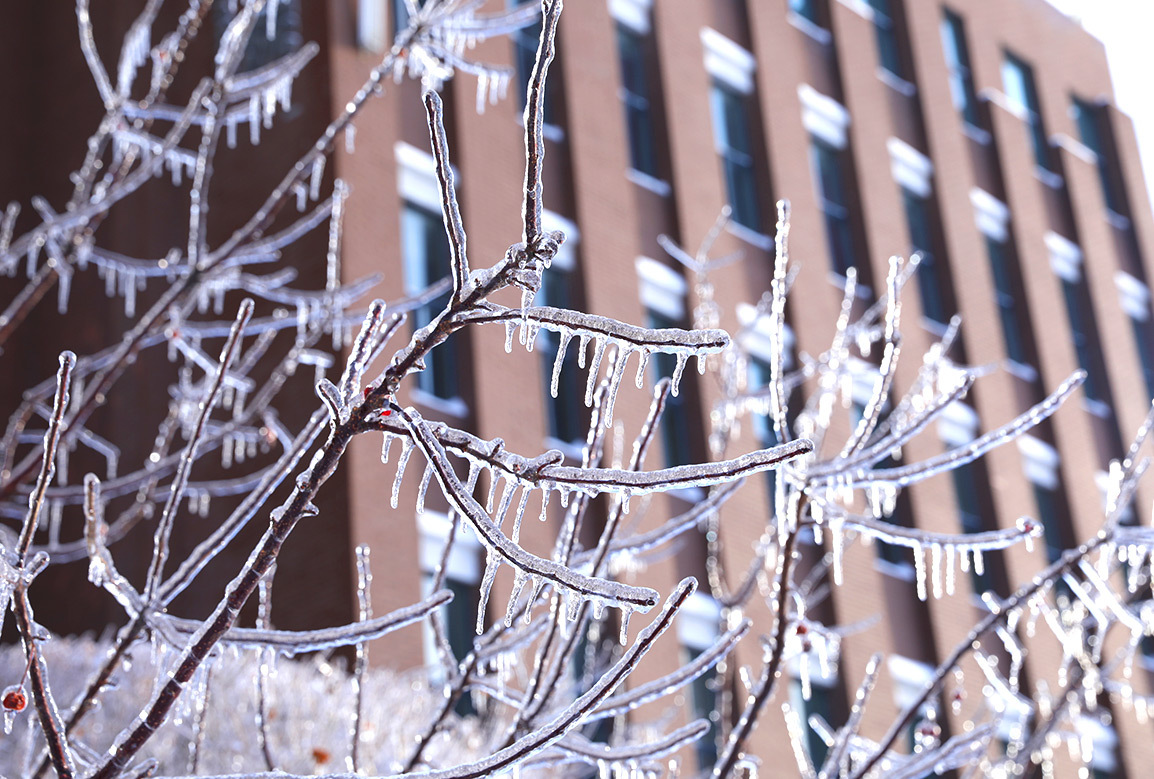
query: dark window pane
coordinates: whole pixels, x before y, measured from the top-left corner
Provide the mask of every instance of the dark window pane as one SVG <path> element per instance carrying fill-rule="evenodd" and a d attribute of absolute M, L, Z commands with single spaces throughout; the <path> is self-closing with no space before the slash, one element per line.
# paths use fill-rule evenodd
<path fill-rule="evenodd" d="M 933 251 L 933 236 L 929 200 L 903 187 L 902 191 L 903 203 L 910 235 L 911 252 L 920 253 L 922 258 L 917 271 L 917 279 L 922 301 L 923 314 L 932 321 L 944 324 L 949 321 L 950 315 L 942 287 L 943 281 Z"/>
<path fill-rule="evenodd" d="M 873 12 L 875 31 L 881 67 L 900 78 L 904 77 L 901 59 L 896 24 L 892 12 L 890 0 L 869 0 Z"/>
<path fill-rule="evenodd" d="M 542 340 L 539 347 L 542 358 L 547 417 L 550 436 L 560 441 L 577 442 L 585 438 L 583 385 L 578 379 L 581 373 L 577 363 L 577 344 L 570 344 L 563 359 L 555 399 L 551 394 L 552 376 L 557 353 L 560 347 L 561 335 L 550 331 L 542 331 L 538 337 Z M 572 282 L 571 274 L 555 265 L 544 274 L 540 294 L 542 305 L 560 308 L 568 308 L 574 305 L 568 290 Z"/>
<path fill-rule="evenodd" d="M 753 147 L 747 101 L 744 96 L 726 86 L 715 82 L 711 91 L 711 109 L 716 146 L 721 157 L 726 183 L 728 201 L 732 211 L 732 217 L 737 223 L 754 230 L 761 230 L 754 164 L 752 153 Z"/>
<path fill-rule="evenodd" d="M 825 217 L 825 226 L 831 253 L 831 263 L 835 272 L 845 276 L 848 269 L 856 265 L 854 254 L 852 231 L 843 163 L 843 152 L 813 136 L 810 147 L 811 161 L 819 202 Z"/>
<path fill-rule="evenodd" d="M 1036 165 L 1046 170 L 1052 170 L 1051 152 L 1042 120 L 1032 69 L 1023 62 L 1012 55 L 1007 54 L 1003 62 L 1002 73 L 1005 92 L 1009 101 L 1023 112 L 1034 153 Z"/>
<path fill-rule="evenodd" d="M 1135 318 L 1131 318 L 1132 327 L 1139 354 L 1140 362 L 1148 397 L 1154 398 L 1154 340 L 1151 336 L 1151 322 L 1148 308 L 1147 318 L 1143 320 Z"/>
<path fill-rule="evenodd" d="M 1063 278 L 1062 285 L 1071 332 L 1071 339 L 1074 346 L 1079 365 L 1087 374 L 1083 389 L 1086 397 L 1094 401 L 1108 402 L 1105 387 L 1104 369 L 1101 363 L 1100 351 L 1093 337 L 1092 316 L 1083 281 L 1076 282 Z"/>
<path fill-rule="evenodd" d="M 716 697 L 717 674 L 715 666 L 697 678 L 692 683 L 693 716 L 709 722 L 709 729 L 694 745 L 699 770 L 705 772 L 712 768 L 717 760 L 717 712 Z M 691 663 L 703 653 L 701 649 L 687 649 L 687 662 Z"/>
<path fill-rule="evenodd" d="M 411 204 L 405 204 L 402 214 L 402 249 L 407 285 L 411 289 L 421 289 L 449 275 L 450 270 L 449 247 L 441 216 Z M 451 336 L 425 357 L 426 369 L 416 375 L 417 388 L 442 399 L 456 398 L 459 394 L 459 385 L 456 336 Z M 412 315 L 414 329 L 425 327 L 440 313 L 448 299 L 447 293 L 417 308 Z"/>
<path fill-rule="evenodd" d="M 1096 155 L 1099 178 L 1107 208 L 1117 214 L 1129 216 L 1129 211 L 1121 181 L 1116 174 L 1116 161 L 1113 157 L 1113 149 L 1109 141 L 1109 130 L 1101 109 L 1075 97 L 1073 105 L 1081 142 Z"/>
<path fill-rule="evenodd" d="M 654 129 L 651 108 L 650 93 L 642 37 L 635 32 L 618 24 L 617 36 L 622 75 L 622 98 L 624 106 L 630 153 L 631 168 L 652 176 L 658 176 Z"/>
<path fill-rule="evenodd" d="M 1029 360 L 1024 337 L 1019 319 L 1020 314 L 1016 305 L 1013 279 L 1011 270 L 1008 243 L 987 236 L 986 244 L 995 284 L 995 294 L 1007 356 L 1020 364 L 1027 364 Z"/>
<path fill-rule="evenodd" d="M 820 16 L 820 10 L 818 6 L 818 0 L 789 0 L 789 9 L 799 15 L 816 24 L 821 25 L 823 22 Z"/>
<path fill-rule="evenodd" d="M 291 0 L 291 2 L 277 4 L 274 18 L 270 20 L 269 11 L 273 4 L 269 3 L 258 15 L 237 72 L 245 72 L 257 69 L 298 50 L 303 43 L 300 6 L 299 0 Z M 214 35 L 218 46 L 225 31 L 238 12 L 230 9 L 230 3 L 217 3 L 212 7 Z"/>
<path fill-rule="evenodd" d="M 668 395 L 661 419 L 662 440 L 666 466 L 690 464 L 693 460 L 689 436 L 690 424 L 684 384 L 682 384 L 678 396 Z M 652 355 L 650 361 L 657 378 L 672 377 L 676 369 L 677 360 L 674 355 L 657 352 Z M 680 323 L 658 312 L 650 310 L 647 314 L 647 326 L 655 329 L 679 327 Z"/>
<path fill-rule="evenodd" d="M 1061 555 L 1065 548 L 1061 526 L 1061 518 L 1058 493 L 1056 489 L 1034 483 L 1033 489 L 1038 511 L 1038 518 L 1043 527 L 1047 558 L 1050 563 L 1055 562 Z"/>
<path fill-rule="evenodd" d="M 954 104 L 967 124 L 977 127 L 979 123 L 977 98 L 969 58 L 964 26 L 962 19 L 952 12 L 947 10 L 944 16 L 942 28 L 943 45 L 949 76 L 949 83 Z"/>
<path fill-rule="evenodd" d="M 981 515 L 981 503 L 979 499 L 979 480 L 974 463 L 967 463 L 951 470 L 960 525 L 963 533 L 970 534 L 983 532 L 987 529 Z M 979 574 L 972 565 L 970 569 L 971 581 L 976 596 L 993 589 L 988 557 L 983 571 Z"/>

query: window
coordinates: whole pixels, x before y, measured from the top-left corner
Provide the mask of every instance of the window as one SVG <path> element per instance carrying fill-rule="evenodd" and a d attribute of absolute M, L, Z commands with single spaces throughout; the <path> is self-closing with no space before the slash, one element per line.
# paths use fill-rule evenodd
<path fill-rule="evenodd" d="M 1139 357 L 1140 364 L 1148 397 L 1154 397 L 1154 338 L 1151 333 L 1151 329 L 1154 324 L 1151 317 L 1150 294 L 1146 285 L 1129 274 L 1120 271 L 1115 274 L 1115 281 L 1119 290 L 1122 308 L 1129 317 Z"/>
<path fill-rule="evenodd" d="M 449 245 L 440 210 L 440 197 L 436 182 L 435 163 L 430 154 L 399 142 L 395 148 L 399 178 L 398 187 L 404 203 L 401 215 L 401 242 L 406 291 L 412 295 L 450 274 Z M 459 402 L 459 339 L 452 336 L 431 351 L 425 358 L 426 368 L 416 375 L 416 387 L 428 397 Z M 449 293 L 447 292 L 434 300 L 426 302 L 412 312 L 411 319 L 415 330 L 429 325 L 445 306 Z"/>
<path fill-rule="evenodd" d="M 995 299 L 999 314 L 1005 349 L 1008 358 L 1021 365 L 1025 365 L 1029 363 L 1025 339 L 1021 329 L 1018 306 L 1014 292 L 1015 288 L 1010 265 L 1009 245 L 1007 241 L 1000 241 L 991 236 L 985 236 L 986 247 L 995 283 Z"/>
<path fill-rule="evenodd" d="M 573 344 L 567 349 L 562 361 L 556 397 L 551 394 L 552 377 L 561 340 L 560 334 L 543 329 L 539 332 L 537 348 L 541 353 L 549 437 L 565 443 L 578 443 L 586 437 L 586 418 L 582 386 L 575 378 L 581 374 L 578 365 L 578 351 Z M 562 230 L 567 236 L 548 270 L 543 275 L 538 297 L 538 304 L 560 308 L 571 308 L 577 304 L 574 293 L 580 283 L 575 270 L 575 248 L 580 237 L 575 225 L 546 210 L 543 214 L 543 226 L 545 230 Z"/>
<path fill-rule="evenodd" d="M 1005 93 L 1010 104 L 1027 124 L 1036 164 L 1040 168 L 1047 171 L 1053 170 L 1049 144 L 1042 120 L 1032 69 L 1022 61 L 1007 52 L 1003 61 L 1002 72 Z"/>
<path fill-rule="evenodd" d="M 514 62 L 516 69 L 520 101 L 519 105 L 523 109 L 526 105 L 528 90 L 528 83 L 534 67 L 542 28 L 539 18 L 535 23 L 512 32 L 510 36 L 514 47 Z M 556 90 L 561 81 L 558 77 L 550 78 L 545 94 L 543 116 L 545 125 L 559 127 L 556 104 Z M 539 4 L 539 0 L 510 0 L 510 5 L 517 6 L 533 3 Z"/>
<path fill-rule="evenodd" d="M 1121 181 L 1115 173 L 1117 169 L 1112 147 L 1109 127 L 1102 108 L 1075 97 L 1072 102 L 1072 111 L 1078 127 L 1081 143 L 1094 153 L 1103 195 L 1107 208 L 1116 215 L 1129 216 L 1129 210 Z"/>
<path fill-rule="evenodd" d="M 257 69 L 298 50 L 302 44 L 300 0 L 270 0 L 259 14 L 237 71 L 242 73 Z M 214 39 L 218 47 L 225 30 L 239 12 L 232 3 L 218 3 L 212 6 Z"/>
<path fill-rule="evenodd" d="M 790 704 L 798 714 L 804 735 L 803 742 L 807 753 L 815 766 L 823 765 L 828 754 L 829 748 L 825 741 L 809 723 L 810 717 L 818 717 L 834 728 L 833 687 L 834 679 L 813 679 L 809 688 L 809 697 L 805 697 L 802 681 L 795 676 L 790 681 Z M 817 663 L 810 659 L 811 673 Z"/>
<path fill-rule="evenodd" d="M 711 647 L 719 635 L 721 608 L 711 596 L 696 592 L 689 596 L 677 621 L 678 637 L 684 649 L 686 663 L 691 662 Z M 701 772 L 708 771 L 717 762 L 717 727 L 719 715 L 716 704 L 718 676 L 715 665 L 692 682 L 691 691 L 692 717 L 709 721 L 710 729 L 694 745 L 698 766 Z"/>
<path fill-rule="evenodd" d="M 407 202 L 403 207 L 401 231 L 403 247 L 402 251 L 407 285 L 415 289 L 421 289 L 449 275 L 450 270 L 448 242 L 441 215 Z M 425 358 L 426 368 L 416 375 L 417 387 L 422 391 L 440 399 L 458 398 L 459 390 L 455 339 L 451 337 L 431 351 Z M 425 303 L 413 311 L 412 318 L 414 330 L 425 327 L 442 311 L 450 295 L 446 292 L 435 299 Z"/>
<path fill-rule="evenodd" d="M 655 178 L 659 177 L 658 162 L 645 48 L 645 39 L 641 33 L 619 22 L 617 26 L 617 40 L 621 69 L 622 87 L 620 93 L 624 108 L 630 155 L 630 166 L 635 170 Z"/>
<path fill-rule="evenodd" d="M 1052 563 L 1058 559 L 1066 547 L 1064 540 L 1064 503 L 1059 486 L 1058 471 L 1059 457 L 1053 447 L 1029 435 L 1024 435 L 1015 440 L 1023 457 L 1023 467 L 1027 479 L 1032 485 L 1038 513 L 1038 520 L 1042 523 L 1045 548 L 1047 560 Z"/>
<path fill-rule="evenodd" d="M 998 310 L 1005 351 L 1008 358 L 1020 366 L 1028 366 L 1032 360 L 1027 333 L 1022 318 L 1023 304 L 1019 291 L 1022 287 L 1008 229 L 1009 211 L 1004 203 L 983 190 L 976 188 L 971 191 L 971 201 L 974 206 L 976 225 L 984 237 L 994 283 L 995 302 Z"/>
<path fill-rule="evenodd" d="M 817 26 L 824 27 L 824 20 L 821 14 L 821 10 L 819 0 L 789 0 L 789 10 Z"/>
<path fill-rule="evenodd" d="M 816 136 L 811 136 L 810 149 L 811 164 L 819 206 L 823 214 L 832 268 L 837 274 L 845 276 L 849 268 L 856 266 L 852 225 L 850 217 L 848 190 L 845 178 L 843 152 Z"/>
<path fill-rule="evenodd" d="M 646 326 L 652 328 L 682 327 L 684 323 L 687 286 L 682 276 L 669 267 L 649 258 L 641 257 L 635 263 L 639 275 L 641 302 L 646 311 Z M 692 426 L 683 381 L 678 396 L 668 395 L 660 424 L 666 466 L 689 464 L 693 461 L 690 434 Z M 653 353 L 649 363 L 655 379 L 674 376 L 678 359 L 672 354 Z"/>
<path fill-rule="evenodd" d="M 459 525 L 453 536 L 453 546 L 445 564 L 442 588 L 450 590 L 454 596 L 453 600 L 440 607 L 447 640 L 455 659 L 460 662 L 472 649 L 479 608 L 477 586 L 481 578 L 481 545 L 472 532 Z M 417 517 L 420 541 L 419 554 L 423 598 L 431 595 L 437 568 L 441 563 L 445 545 L 452 530 L 451 521 L 447 516 L 427 509 Z M 439 668 L 438 650 L 431 626 L 426 620 L 424 640 L 426 664 L 431 668 Z M 469 700 L 467 695 L 461 701 Z"/>
<path fill-rule="evenodd" d="M 887 72 L 899 78 L 904 78 L 904 69 L 902 65 L 897 27 L 893 14 L 891 0 L 869 0 L 869 5 L 873 12 L 873 19 L 879 54 L 880 65 Z"/>
<path fill-rule="evenodd" d="M 757 232 L 762 232 L 755 164 L 755 143 L 749 99 L 754 90 L 753 76 L 755 65 L 753 57 L 747 50 L 713 30 L 705 27 L 701 33 L 705 56 L 705 69 L 714 78 L 710 93 L 710 108 L 716 149 L 721 159 L 728 203 L 732 210 L 732 219 L 736 224 Z"/>
<path fill-rule="evenodd" d="M 983 514 L 983 506 L 988 504 L 988 484 L 980 462 L 970 462 L 950 470 L 959 525 L 964 535 L 984 532 L 990 528 Z M 979 423 L 978 416 L 968 405 L 957 401 L 947 406 L 939 419 L 938 434 L 949 449 L 966 446 L 977 434 Z M 976 596 L 996 588 L 991 571 L 991 555 L 986 553 L 986 563 L 980 572 L 975 565 L 970 566 L 971 585 Z"/>
<path fill-rule="evenodd" d="M 358 46 L 369 51 L 380 53 L 389 48 L 390 43 L 386 22 L 386 14 L 391 0 L 358 0 L 356 15 L 356 38 Z"/>
<path fill-rule="evenodd" d="M 978 102 L 969 57 L 964 24 L 961 18 L 951 10 L 945 10 L 941 31 L 946 64 L 949 75 L 949 84 L 954 104 L 966 124 L 974 128 L 979 128 Z"/>
<path fill-rule="evenodd" d="M 819 207 L 823 213 L 832 269 L 838 274 L 844 276 L 849 268 L 856 266 L 853 224 L 851 220 L 847 154 L 849 115 L 845 108 L 835 100 L 818 92 L 804 83 L 798 89 L 802 110 L 803 125 L 810 133 L 810 159 L 815 191 Z"/>
<path fill-rule="evenodd" d="M 1053 232 L 1047 232 L 1045 239 L 1050 255 L 1051 267 L 1060 278 L 1071 334 L 1071 338 L 1079 366 L 1088 374 L 1082 389 L 1086 398 L 1092 401 L 1109 405 L 1109 395 L 1100 346 L 1097 342 L 1094 316 L 1085 282 L 1081 273 L 1082 253 L 1079 247 L 1067 239 Z"/>
<path fill-rule="evenodd" d="M 930 320 L 943 325 L 949 322 L 950 316 L 949 308 L 943 289 L 943 281 L 932 247 L 933 243 L 931 225 L 930 200 L 904 187 L 901 193 L 910 236 L 911 253 L 921 254 L 921 260 L 916 273 L 922 304 L 923 315 Z"/>

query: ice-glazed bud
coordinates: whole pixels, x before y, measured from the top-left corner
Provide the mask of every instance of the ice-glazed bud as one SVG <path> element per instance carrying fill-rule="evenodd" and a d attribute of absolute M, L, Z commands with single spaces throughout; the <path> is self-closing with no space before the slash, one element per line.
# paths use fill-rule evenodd
<path fill-rule="evenodd" d="M 1016 525 L 1018 529 L 1027 534 L 1036 537 L 1041 535 L 1043 531 L 1043 525 L 1038 521 L 1029 517 L 1022 517 L 1017 520 Z"/>
<path fill-rule="evenodd" d="M 27 697 L 21 686 L 13 685 L 6 688 L 0 698 L 0 703 L 5 711 L 21 712 L 26 708 L 27 702 Z"/>

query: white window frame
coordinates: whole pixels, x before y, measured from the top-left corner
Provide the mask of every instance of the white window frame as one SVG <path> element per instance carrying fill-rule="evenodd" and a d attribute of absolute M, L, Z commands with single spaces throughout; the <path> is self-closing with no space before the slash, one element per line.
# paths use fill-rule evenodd
<path fill-rule="evenodd" d="M 428 209 L 438 214 L 442 213 L 441 200 L 436 171 L 436 162 L 433 156 L 427 152 L 404 142 L 398 141 L 394 147 L 394 154 L 397 167 L 398 193 L 403 200 Z M 459 181 L 459 176 L 454 168 L 454 182 Z"/>
<path fill-rule="evenodd" d="M 1081 269 L 1083 261 L 1083 253 L 1078 245 L 1053 231 L 1047 231 L 1044 237 L 1044 241 L 1049 253 L 1049 258 L 1052 271 L 1061 278 L 1072 283 L 1077 283 L 1081 281 Z"/>
<path fill-rule="evenodd" d="M 798 86 L 798 95 L 801 102 L 803 125 L 808 132 L 838 149 L 845 149 L 848 142 L 848 129 L 851 120 L 848 110 L 838 101 L 819 92 L 807 83 Z"/>
<path fill-rule="evenodd" d="M 648 34 L 651 29 L 651 10 L 653 0 L 607 0 L 608 7 L 610 14 L 615 21 L 629 28 L 638 34 L 643 36 Z"/>
<path fill-rule="evenodd" d="M 688 649 L 698 651 L 704 651 L 712 647 L 720 634 L 721 606 L 712 596 L 695 590 L 686 600 L 677 618 L 676 624 L 679 643 Z"/>
<path fill-rule="evenodd" d="M 547 232 L 560 231 L 565 234 L 565 239 L 552 259 L 551 264 L 564 271 L 572 271 L 576 266 L 576 252 L 581 238 L 579 229 L 575 223 L 567 218 L 547 209 L 543 209 L 541 216 L 542 229 Z"/>
<path fill-rule="evenodd" d="M 388 36 L 388 18 L 389 0 L 357 0 L 356 17 L 356 38 L 358 46 L 363 49 L 377 53 L 382 53 L 388 49 L 390 42 Z"/>
<path fill-rule="evenodd" d="M 937 427 L 939 437 L 944 443 L 953 448 L 964 446 L 976 438 L 980 422 L 978 414 L 967 404 L 958 399 L 944 407 L 938 418 Z"/>
<path fill-rule="evenodd" d="M 751 95 L 754 90 L 754 75 L 756 67 L 756 60 L 751 52 L 712 28 L 704 27 L 700 30 L 700 37 L 704 50 L 704 68 L 709 75 L 744 95 Z"/>
<path fill-rule="evenodd" d="M 970 198 L 975 211 L 975 222 L 978 229 L 982 234 L 1000 243 L 1006 242 L 1009 237 L 1008 225 L 1010 216 L 1009 208 L 1005 203 L 988 192 L 975 186 L 970 192 Z"/>
<path fill-rule="evenodd" d="M 670 267 L 648 257 L 640 256 L 635 261 L 635 267 L 638 275 L 640 301 L 645 309 L 655 311 L 675 321 L 684 322 L 686 313 L 686 297 L 688 290 L 688 285 L 684 278 Z"/>
<path fill-rule="evenodd" d="M 918 700 L 924 692 L 927 684 L 935 678 L 935 669 L 928 664 L 895 654 L 890 654 L 886 660 L 887 668 L 893 681 L 893 695 L 895 704 L 900 710 L 904 710 Z"/>
<path fill-rule="evenodd" d="M 910 145 L 895 137 L 891 137 L 886 141 L 891 160 L 891 172 L 896 184 L 922 198 L 928 198 L 932 193 L 932 179 L 934 168 L 932 161 L 925 155 Z"/>
<path fill-rule="evenodd" d="M 1025 477 L 1030 483 L 1049 490 L 1057 489 L 1059 482 L 1059 473 L 1060 457 L 1056 449 L 1050 445 L 1031 435 L 1022 435 L 1015 439 L 1016 444 L 1022 456 L 1023 470 Z"/>
<path fill-rule="evenodd" d="M 772 362 L 772 330 L 770 316 L 760 312 L 757 307 L 746 303 L 738 303 L 736 310 L 737 316 L 742 329 L 737 336 L 742 347 L 751 355 L 767 363 Z M 783 326 L 783 346 L 784 368 L 788 370 L 793 368 L 793 357 L 792 352 L 797 339 L 788 324 Z"/>
<path fill-rule="evenodd" d="M 444 546 L 453 525 L 447 515 L 427 508 L 416 516 L 419 540 L 418 553 L 419 557 L 421 596 L 425 599 L 432 594 L 429 586 L 443 555 Z M 482 576 L 482 561 L 484 549 L 468 524 L 458 519 L 461 523 L 457 530 L 444 572 L 445 578 L 470 586 L 479 584 Z M 424 619 L 422 630 L 423 653 L 427 667 L 434 669 L 440 668 L 438 649 L 431 624 Z M 442 617 L 447 613 L 447 604 L 441 607 Z"/>
<path fill-rule="evenodd" d="M 1118 757 L 1117 752 L 1119 740 L 1114 728 L 1087 714 L 1081 714 L 1074 720 L 1074 729 L 1079 738 L 1079 753 L 1083 762 L 1093 768 L 1108 772 L 1115 772 L 1118 768 Z M 1089 759 L 1087 759 L 1087 746 L 1089 746 Z"/>
<path fill-rule="evenodd" d="M 1114 277 L 1115 283 L 1118 290 L 1121 307 L 1131 319 L 1144 322 L 1150 317 L 1150 301 L 1151 297 L 1149 289 L 1144 283 L 1130 274 L 1123 271 L 1117 271 Z"/>

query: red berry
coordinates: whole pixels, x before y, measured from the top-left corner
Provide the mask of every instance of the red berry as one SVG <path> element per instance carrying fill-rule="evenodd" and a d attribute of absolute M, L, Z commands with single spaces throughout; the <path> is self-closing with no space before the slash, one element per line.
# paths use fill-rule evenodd
<path fill-rule="evenodd" d="M 24 710 L 27 704 L 27 699 L 25 694 L 19 690 L 13 690 L 6 693 L 3 697 L 2 702 L 3 708 L 7 710 L 19 712 Z"/>

